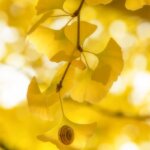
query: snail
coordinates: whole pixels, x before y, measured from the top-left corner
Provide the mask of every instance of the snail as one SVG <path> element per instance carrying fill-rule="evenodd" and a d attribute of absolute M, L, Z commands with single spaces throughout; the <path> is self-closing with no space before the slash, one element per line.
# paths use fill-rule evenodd
<path fill-rule="evenodd" d="M 74 141 L 74 130 L 70 127 L 66 125 L 63 125 L 60 129 L 58 133 L 59 140 L 65 145 L 69 145 L 73 143 L 72 142 Z"/>

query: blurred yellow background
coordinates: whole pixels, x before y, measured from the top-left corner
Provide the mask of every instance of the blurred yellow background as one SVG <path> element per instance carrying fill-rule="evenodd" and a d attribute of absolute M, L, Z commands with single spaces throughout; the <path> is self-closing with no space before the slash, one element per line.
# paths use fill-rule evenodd
<path fill-rule="evenodd" d="M 65 105 L 67 115 L 72 121 L 89 122 L 94 120 L 98 120 L 98 127 L 96 132 L 89 141 L 87 146 L 87 150 L 150 150 L 150 120 L 148 116 L 150 116 L 150 7 L 146 6 L 139 10 L 133 12 L 126 9 L 124 5 L 125 1 L 115 0 L 111 4 L 104 6 L 93 7 L 87 6 L 84 7 L 83 12 L 84 19 L 97 25 L 99 29 L 89 38 L 101 39 L 105 32 L 115 39 L 122 49 L 125 65 L 122 73 L 117 81 L 113 85 L 110 91 L 104 99 L 99 104 L 99 109 L 88 106 L 80 107 L 77 111 L 73 104 L 67 104 Z M 44 143 L 36 139 L 37 135 L 48 129 L 49 125 L 31 114 L 27 105 L 26 95 L 28 86 L 30 81 L 33 76 L 36 76 L 42 88 L 45 88 L 50 82 L 56 69 L 57 64 L 49 62 L 47 57 L 38 53 L 31 43 L 26 38 L 26 34 L 32 23 L 36 12 L 35 10 L 36 0 L 0 0 L 0 150 L 57 150 L 56 146 L 49 143 Z M 65 19 L 58 20 L 53 20 L 53 23 L 50 22 L 50 26 L 56 28 L 64 23 Z M 91 115 L 85 119 L 87 113 Z"/>

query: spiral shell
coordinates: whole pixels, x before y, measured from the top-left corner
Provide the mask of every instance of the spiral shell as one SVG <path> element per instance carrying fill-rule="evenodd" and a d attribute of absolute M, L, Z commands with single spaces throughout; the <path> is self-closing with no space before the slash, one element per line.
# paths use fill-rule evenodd
<path fill-rule="evenodd" d="M 59 140 L 65 145 L 70 145 L 74 140 L 74 130 L 70 127 L 66 125 L 63 125 L 60 129 L 58 133 Z"/>

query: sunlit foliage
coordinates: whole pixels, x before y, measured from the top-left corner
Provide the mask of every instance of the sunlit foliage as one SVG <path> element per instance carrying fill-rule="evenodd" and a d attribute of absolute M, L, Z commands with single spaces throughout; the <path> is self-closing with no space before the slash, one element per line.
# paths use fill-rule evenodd
<path fill-rule="evenodd" d="M 0 107 L 0 149 L 9 150 L 45 150 L 49 149 L 56 150 L 128 150 L 149 150 L 150 144 L 150 131 L 149 120 L 150 112 L 149 108 L 150 104 L 150 75 L 149 71 L 150 67 L 149 55 L 150 29 L 150 10 L 149 8 L 150 2 L 147 0 L 63 0 L 5 0 L 0 0 Z"/>

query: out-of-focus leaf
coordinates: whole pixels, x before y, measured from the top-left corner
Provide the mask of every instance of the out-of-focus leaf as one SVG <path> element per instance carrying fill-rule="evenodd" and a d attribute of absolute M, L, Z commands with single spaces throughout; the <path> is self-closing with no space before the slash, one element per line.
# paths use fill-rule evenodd
<path fill-rule="evenodd" d="M 40 15 L 40 17 L 38 16 L 35 17 L 38 18 L 30 28 L 28 32 L 29 35 L 31 33 L 34 32 L 34 30 L 37 30 L 35 29 L 47 20 L 47 19 L 52 18 L 58 18 L 68 16 L 68 14 L 67 14 L 61 10 L 53 10 L 46 12 Z"/>
<path fill-rule="evenodd" d="M 80 23 L 80 44 L 82 45 L 85 39 L 90 35 L 96 30 L 96 25 L 94 25 L 90 23 L 82 21 Z M 64 31 L 67 38 L 75 45 L 76 45 L 78 36 L 77 35 L 77 28 L 78 24 L 79 23 L 75 22 L 70 25 L 66 27 Z"/>
<path fill-rule="evenodd" d="M 126 0 L 126 1 L 125 5 L 127 9 L 132 10 L 136 10 L 141 8 L 145 5 L 150 5 L 150 0 Z"/>
<path fill-rule="evenodd" d="M 95 103 L 99 101 L 104 96 L 106 92 L 105 89 L 104 89 L 102 84 L 97 82 L 93 80 L 91 80 L 91 77 L 92 71 L 91 71 L 87 69 L 83 71 L 79 70 L 76 70 L 76 74 L 74 78 L 75 78 L 74 84 L 71 89 L 70 94 L 73 100 L 80 102 L 82 102 L 86 101 L 91 103 Z"/>
<path fill-rule="evenodd" d="M 56 88 L 52 87 L 49 90 L 42 93 L 40 90 L 36 80 L 36 78 L 33 78 L 28 88 L 27 96 L 28 100 L 28 104 L 31 111 L 35 114 L 39 116 L 44 119 L 49 120 L 53 119 L 50 117 L 53 117 L 49 115 L 49 110 L 48 110 L 50 106 L 51 106 L 55 103 L 58 102 L 59 99 L 57 94 L 56 93 Z"/>
<path fill-rule="evenodd" d="M 66 118 L 67 117 L 63 117 L 59 123 L 53 128 L 49 131 L 42 135 L 39 135 L 38 138 L 43 141 L 46 142 L 51 142 L 55 144 L 60 150 L 78 150 L 82 149 L 86 146 L 88 138 L 93 134 L 94 128 L 95 130 L 96 125 L 95 123 L 89 124 L 80 124 L 74 123 Z M 72 143 L 68 144 L 65 145 L 61 140 L 62 137 L 65 142 L 70 140 L 66 140 L 68 139 L 72 140 Z M 67 128 L 68 133 L 63 131 L 63 134 L 60 130 L 60 129 L 65 126 Z M 60 135 L 60 131 L 61 133 L 61 138 Z M 68 131 L 69 128 L 70 131 Z M 66 135 L 70 134 L 69 135 L 69 136 Z"/>
<path fill-rule="evenodd" d="M 113 0 L 86 0 L 86 2 L 90 5 L 94 5 L 103 4 L 107 4 L 111 2 Z"/>
<path fill-rule="evenodd" d="M 92 75 L 92 79 L 103 84 L 104 88 L 106 88 L 106 91 L 111 86 L 113 82 L 117 79 L 123 68 L 123 59 L 121 49 L 117 43 L 112 39 L 111 39 L 108 44 L 106 48 L 103 52 L 98 55 L 99 60 L 99 64 L 95 70 Z"/>
<path fill-rule="evenodd" d="M 65 0 L 39 0 L 36 7 L 37 13 L 40 14 L 44 12 L 49 11 L 53 9 L 62 9 L 63 8 L 63 4 Z"/>
<path fill-rule="evenodd" d="M 52 15 L 52 12 L 47 12 L 43 15 L 41 15 L 43 16 L 38 19 L 40 20 L 36 20 L 38 21 L 34 23 L 36 24 L 33 24 L 33 25 L 29 30 L 27 34 L 29 34 L 33 32 L 36 28 L 48 18 Z"/>
<path fill-rule="evenodd" d="M 60 55 L 63 50 L 65 54 L 66 57 L 66 55 L 70 57 L 72 56 L 74 48 L 73 44 L 65 37 L 63 29 L 61 30 L 53 30 L 45 27 L 41 27 L 41 25 L 36 31 L 29 35 L 29 41 L 31 41 L 31 42 L 39 52 L 46 55 L 51 60 L 52 57 L 54 57 L 56 58 L 57 54 L 58 56 Z M 62 61 L 67 58 L 64 58 L 62 56 L 62 60 L 60 61 Z M 54 58 L 52 59 L 55 60 Z"/>

